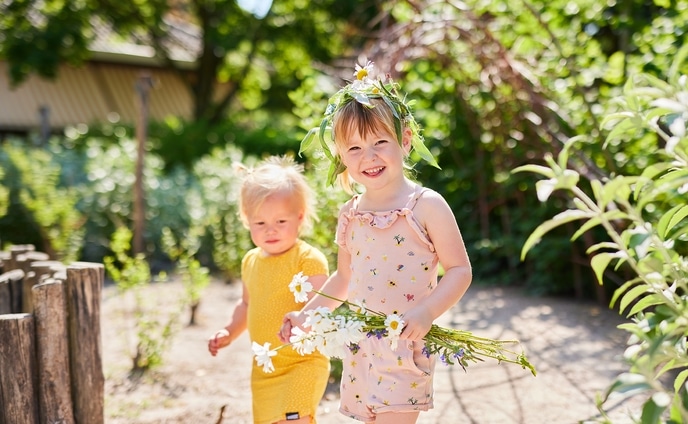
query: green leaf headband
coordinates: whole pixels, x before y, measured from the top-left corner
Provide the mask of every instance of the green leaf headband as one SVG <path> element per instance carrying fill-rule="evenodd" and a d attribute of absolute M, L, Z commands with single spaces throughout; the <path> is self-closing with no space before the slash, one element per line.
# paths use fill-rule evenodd
<path fill-rule="evenodd" d="M 299 155 L 311 147 L 317 132 L 320 144 L 325 155 L 331 162 L 328 174 L 327 184 L 332 185 L 338 175 L 346 169 L 339 156 L 334 154 L 329 144 L 326 140 L 326 133 L 330 133 L 331 138 L 333 118 L 338 111 L 347 104 L 354 100 L 370 109 L 376 106 L 369 101 L 374 98 L 382 98 L 394 115 L 394 124 L 398 142 L 402 144 L 404 123 L 408 126 L 412 133 L 411 145 L 421 158 L 433 166 L 440 168 L 435 159 L 424 143 L 424 139 L 420 133 L 420 127 L 413 116 L 410 108 L 415 101 L 406 102 L 398 93 L 399 85 L 388 76 L 386 77 L 387 83 L 381 78 L 374 80 L 368 76 L 373 67 L 373 62 L 368 61 L 365 66 L 356 65 L 354 75 L 356 79 L 338 91 L 330 98 L 322 121 L 319 127 L 311 129 L 301 142 L 300 146 Z"/>

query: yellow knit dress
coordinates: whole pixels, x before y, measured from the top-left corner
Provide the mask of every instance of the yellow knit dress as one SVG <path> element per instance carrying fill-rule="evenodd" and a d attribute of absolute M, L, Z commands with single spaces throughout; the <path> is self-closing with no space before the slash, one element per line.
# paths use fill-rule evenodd
<path fill-rule="evenodd" d="M 294 275 L 301 271 L 305 276 L 328 275 L 328 263 L 323 253 L 301 240 L 297 240 L 296 244 L 288 251 L 278 256 L 266 256 L 260 248 L 254 248 L 245 255 L 242 262 L 242 278 L 249 293 L 248 322 L 248 329 L 251 341 L 263 345 L 268 341 L 273 349 L 282 344 L 277 336 L 284 316 L 288 312 L 301 309 L 305 305 L 294 302 L 294 296 L 289 289 L 289 285 Z M 329 359 L 317 352 L 302 356 L 289 346 L 280 350 L 272 359 L 275 371 L 267 374 L 253 361 L 251 380 L 252 390 L 254 424 L 269 424 L 292 417 L 315 416 L 318 404 L 324 393 L 329 376 Z"/>

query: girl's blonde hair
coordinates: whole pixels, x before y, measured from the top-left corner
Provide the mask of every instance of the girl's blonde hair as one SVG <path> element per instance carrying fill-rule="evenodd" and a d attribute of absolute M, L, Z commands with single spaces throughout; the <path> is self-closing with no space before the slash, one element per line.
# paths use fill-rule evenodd
<path fill-rule="evenodd" d="M 245 227 L 249 227 L 249 216 L 260 207 L 268 197 L 274 194 L 287 194 L 296 201 L 303 214 L 303 218 L 299 232 L 304 233 L 311 230 L 313 222 L 317 220 L 317 215 L 314 208 L 315 198 L 313 191 L 307 182 L 303 173 L 303 166 L 296 163 L 292 157 L 286 156 L 272 156 L 267 158 L 254 167 L 249 169 L 243 165 L 236 165 L 237 171 L 244 175 L 239 198 L 239 216 Z"/>
<path fill-rule="evenodd" d="M 362 138 L 374 133 L 384 131 L 398 138 L 398 133 L 395 127 L 395 117 L 393 112 L 382 98 L 373 98 L 369 100 L 373 107 L 368 106 L 355 101 L 350 101 L 336 111 L 332 119 L 332 134 L 336 151 L 335 154 L 341 157 L 340 152 L 348 147 L 348 141 L 355 132 Z M 353 193 L 355 184 L 345 168 L 337 177 L 337 183 L 349 194 Z M 408 170 L 412 169 L 407 160 L 404 165 Z M 397 142 L 402 146 L 402 140 L 398 139 Z M 403 121 L 401 126 L 407 125 Z"/>

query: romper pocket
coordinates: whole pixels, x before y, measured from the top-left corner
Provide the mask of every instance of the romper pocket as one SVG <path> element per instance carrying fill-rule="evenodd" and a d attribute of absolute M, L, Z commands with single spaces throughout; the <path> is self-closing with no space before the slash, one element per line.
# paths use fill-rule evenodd
<path fill-rule="evenodd" d="M 403 355 L 404 363 L 415 371 L 420 375 L 430 375 L 434 366 L 434 355 L 427 356 L 424 352 L 425 342 L 401 341 L 401 339 L 397 350 L 404 350 L 399 354 Z"/>

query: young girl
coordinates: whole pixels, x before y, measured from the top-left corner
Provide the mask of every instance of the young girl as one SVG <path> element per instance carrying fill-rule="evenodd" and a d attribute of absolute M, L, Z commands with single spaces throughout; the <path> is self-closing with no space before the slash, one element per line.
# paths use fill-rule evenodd
<path fill-rule="evenodd" d="M 247 169 L 240 193 L 240 217 L 249 230 L 251 238 L 256 247 L 248 252 L 242 260 L 241 278 L 243 283 L 243 293 L 233 312 L 229 323 L 208 340 L 208 349 L 213 356 L 233 341 L 247 328 L 252 341 L 261 345 L 267 342 L 276 347 L 280 342 L 277 333 L 284 315 L 299 308 L 288 286 L 295 274 L 303 272 L 314 287 L 321 287 L 328 275 L 328 263 L 323 253 L 298 238 L 301 230 L 308 228 L 315 216 L 313 206 L 314 196 L 301 172 L 302 168 L 287 158 L 271 157 L 252 170 Z M 254 422 L 260 424 L 283 423 L 314 423 L 317 406 L 324 393 L 329 376 L 329 359 L 320 354 L 301 356 L 289 348 L 274 359 L 275 371 L 267 374 L 254 361 L 251 377 Z"/>
<path fill-rule="evenodd" d="M 435 358 L 424 353 L 423 339 L 435 319 L 450 308 L 464 295 L 472 279 L 471 267 L 459 229 L 452 211 L 441 195 L 434 191 L 420 186 L 405 176 L 405 160 L 413 148 L 425 159 L 436 165 L 423 143 L 419 128 L 406 103 L 397 93 L 395 84 L 369 80 L 368 74 L 373 64 L 369 62 L 366 67 L 356 67 L 356 80 L 342 89 L 331 98 L 322 128 L 330 127 L 334 141 L 330 182 L 336 177 L 351 192 L 354 183 L 363 187 L 362 193 L 353 196 L 340 210 L 336 238 L 339 247 L 337 268 L 324 285 L 321 291 L 335 298 L 364 303 L 368 309 L 388 314 L 401 313 L 405 326 L 395 351 L 386 339 L 368 338 L 358 344 L 360 348 L 349 351 L 343 361 L 340 412 L 364 423 L 391 424 L 416 423 L 420 412 L 433 408 L 433 378 Z M 301 311 L 286 314 L 279 334 L 283 342 L 289 339 L 293 326 L 303 326 L 307 310 L 323 306 L 334 309 L 339 303 L 325 296 L 315 295 Z M 444 268 L 444 275 L 438 283 L 438 264 Z M 320 142 L 327 147 L 322 130 Z"/>

